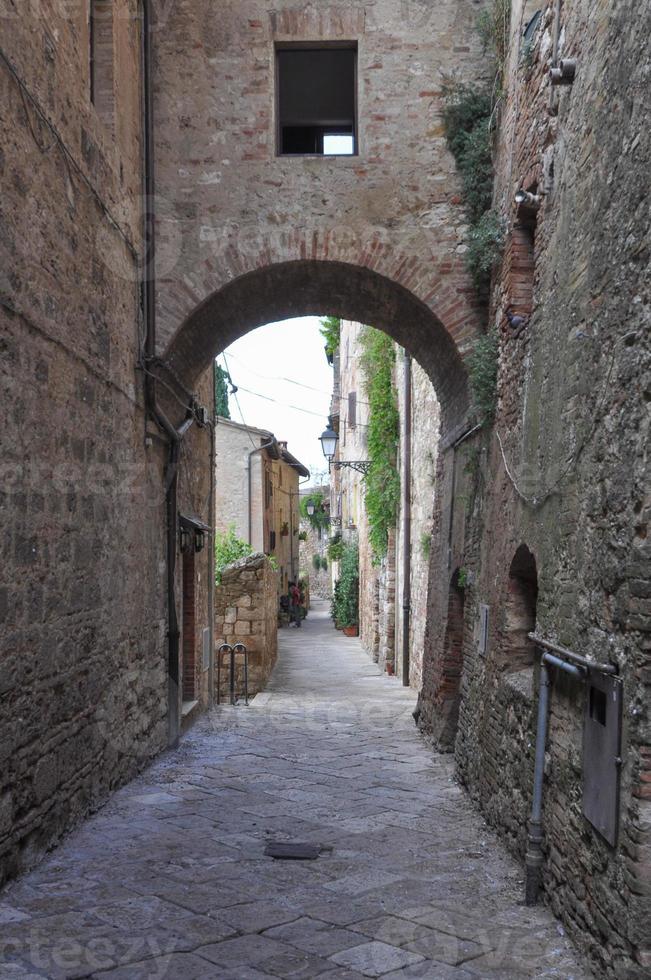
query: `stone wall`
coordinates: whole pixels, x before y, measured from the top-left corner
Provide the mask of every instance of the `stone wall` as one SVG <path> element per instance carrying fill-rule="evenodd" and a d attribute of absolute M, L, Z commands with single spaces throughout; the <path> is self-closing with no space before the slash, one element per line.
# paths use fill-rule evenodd
<path fill-rule="evenodd" d="M 547 5 L 531 52 L 522 52 L 523 5 L 514 1 L 507 91 L 498 142 L 496 201 L 505 230 L 504 262 L 495 277 L 490 316 L 500 333 L 498 408 L 494 429 L 455 448 L 444 445 L 438 464 L 441 483 L 433 560 L 442 568 L 447 547 L 450 582 L 457 568 L 466 570 L 460 716 L 456 747 L 459 774 L 492 823 L 501 830 L 516 853 L 523 855 L 531 799 L 537 672 L 523 663 L 518 609 L 513 604 L 513 560 L 524 543 L 535 558 L 538 589 L 534 616 L 538 633 L 584 655 L 616 664 L 624 685 L 624 713 L 618 841 L 611 848 L 582 814 L 584 686 L 554 677 L 543 806 L 546 899 L 593 961 L 598 976 L 638 980 L 649 971 L 648 897 L 651 845 L 649 774 L 649 609 L 648 390 L 650 325 L 648 216 L 638 194 L 651 158 L 646 92 L 650 67 L 648 42 L 635 28 L 637 4 L 586 3 L 563 4 L 559 55 L 578 59 L 575 84 L 550 94 L 548 75 L 554 32 L 554 5 Z M 428 626 L 429 658 L 421 701 L 423 728 L 438 735 L 446 612 L 441 595 L 432 597 Z M 544 193 L 535 223 L 529 299 L 523 287 L 522 225 L 513 200 L 519 187 Z M 524 331 L 514 334 L 503 314 L 510 304 L 524 314 L 531 313 Z M 480 654 L 480 611 L 488 606 L 488 645 Z"/>
<path fill-rule="evenodd" d="M 63 833 L 148 762 L 168 741 L 167 617 L 163 470 L 168 452 L 156 429 L 145 423 L 142 374 L 137 368 L 143 332 L 139 288 L 141 240 L 140 42 L 136 0 L 114 0 L 114 117 L 101 116 L 90 101 L 86 5 L 51 5 L 46 17 L 38 4 L 4 5 L 0 18 L 3 52 L 0 68 L 2 231 L 0 242 L 0 411 L 3 435 L 3 469 L 0 497 L 3 560 L 0 575 L 0 881 L 32 865 Z M 179 490 L 179 505 L 209 521 L 210 472 L 188 475 Z M 209 625 L 207 588 L 212 564 L 209 547 L 197 557 L 197 629 Z M 204 462 L 211 456 L 208 429 L 189 433 L 186 449 Z M 208 403 L 210 389 L 197 388 Z"/>
<path fill-rule="evenodd" d="M 311 598 L 327 599 L 331 598 L 331 574 L 327 554 L 328 536 L 326 527 L 320 532 L 312 526 L 309 520 L 302 518 L 300 522 L 300 532 L 306 535 L 305 540 L 299 540 L 299 555 L 300 577 L 309 580 L 309 590 Z M 326 563 L 326 567 L 316 569 L 314 563 L 315 556 Z M 324 493 L 327 500 L 329 488 L 325 487 Z"/>
<path fill-rule="evenodd" d="M 215 655 L 222 643 L 242 643 L 247 647 L 249 664 L 249 696 L 264 690 L 277 658 L 277 615 L 278 611 L 277 580 L 278 573 L 274 571 L 265 555 L 258 553 L 239 560 L 223 570 L 220 583 L 215 590 Z M 228 656 L 224 654 L 219 697 L 222 701 L 228 698 Z M 239 657 L 236 679 L 238 690 L 243 690 L 243 671 Z M 215 670 L 215 685 L 218 674 Z"/>

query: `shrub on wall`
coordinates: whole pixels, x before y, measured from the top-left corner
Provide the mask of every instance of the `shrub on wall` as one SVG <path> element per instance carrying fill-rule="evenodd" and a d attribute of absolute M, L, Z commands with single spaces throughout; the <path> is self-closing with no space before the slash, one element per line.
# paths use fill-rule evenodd
<path fill-rule="evenodd" d="M 326 354 L 331 363 L 336 351 L 339 347 L 340 342 L 341 322 L 340 318 L 329 316 L 320 320 L 320 333 L 326 342 L 325 347 Z"/>
<path fill-rule="evenodd" d="M 221 573 L 225 567 L 252 553 L 253 549 L 247 542 L 237 537 L 234 524 L 231 524 L 226 532 L 216 532 L 215 537 L 215 582 L 218 586 L 221 581 Z"/>

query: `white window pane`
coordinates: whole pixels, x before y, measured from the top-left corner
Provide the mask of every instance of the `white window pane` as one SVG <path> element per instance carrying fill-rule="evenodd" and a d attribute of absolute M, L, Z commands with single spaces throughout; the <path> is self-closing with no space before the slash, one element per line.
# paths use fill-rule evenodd
<path fill-rule="evenodd" d="M 324 155 L 352 155 L 354 152 L 354 137 L 351 135 L 324 135 L 323 140 L 323 149 Z"/>

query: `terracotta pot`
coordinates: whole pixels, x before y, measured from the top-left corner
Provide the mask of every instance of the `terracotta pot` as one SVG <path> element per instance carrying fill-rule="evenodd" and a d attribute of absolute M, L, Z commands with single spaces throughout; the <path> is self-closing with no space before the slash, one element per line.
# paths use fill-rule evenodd
<path fill-rule="evenodd" d="M 344 635 L 351 637 L 357 637 L 359 634 L 359 628 L 356 624 L 355 626 L 349 626 L 343 628 Z"/>
<path fill-rule="evenodd" d="M 394 667 L 393 663 L 387 662 L 386 665 L 386 671 L 389 676 L 393 676 L 394 674 Z"/>

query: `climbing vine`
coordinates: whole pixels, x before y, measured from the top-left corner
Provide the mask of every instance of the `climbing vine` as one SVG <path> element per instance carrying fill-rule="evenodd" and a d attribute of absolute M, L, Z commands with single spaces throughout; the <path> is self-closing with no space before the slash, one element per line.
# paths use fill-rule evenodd
<path fill-rule="evenodd" d="M 227 379 L 229 378 L 228 372 L 218 364 L 215 359 L 214 366 L 214 384 L 215 406 L 215 414 L 220 417 L 230 419 L 230 413 L 228 397 Z"/>
<path fill-rule="evenodd" d="M 340 318 L 329 316 L 320 320 L 320 332 L 326 342 L 325 346 L 326 354 L 330 360 L 334 357 L 334 354 L 338 348 L 340 343 L 341 322 Z"/>
<path fill-rule="evenodd" d="M 325 507 L 325 497 L 323 492 L 319 491 L 313 491 L 300 498 L 299 507 L 301 517 L 310 524 L 313 529 L 318 532 L 320 538 L 323 529 L 329 526 L 329 518 L 328 513 Z M 314 506 L 314 514 L 308 514 L 308 507 L 310 504 Z"/>
<path fill-rule="evenodd" d="M 467 362 L 470 385 L 473 394 L 474 406 L 479 421 L 483 427 L 491 424 L 495 414 L 497 402 L 497 381 L 499 345 L 497 331 L 493 329 L 477 339 Z"/>
<path fill-rule="evenodd" d="M 361 362 L 369 407 L 368 428 L 368 457 L 370 465 L 366 478 L 365 502 L 369 525 L 369 536 L 374 562 L 378 562 L 386 555 L 389 531 L 395 524 L 400 492 L 400 480 L 396 465 L 399 434 L 399 417 L 396 393 L 393 382 L 393 369 L 395 361 L 395 349 L 392 340 L 382 332 L 367 326 L 360 337 L 362 351 Z"/>
<path fill-rule="evenodd" d="M 335 587 L 332 608 L 332 614 L 337 626 L 342 627 L 350 627 L 359 625 L 359 556 L 357 543 L 353 542 L 344 545 L 340 568 L 340 574 Z"/>

